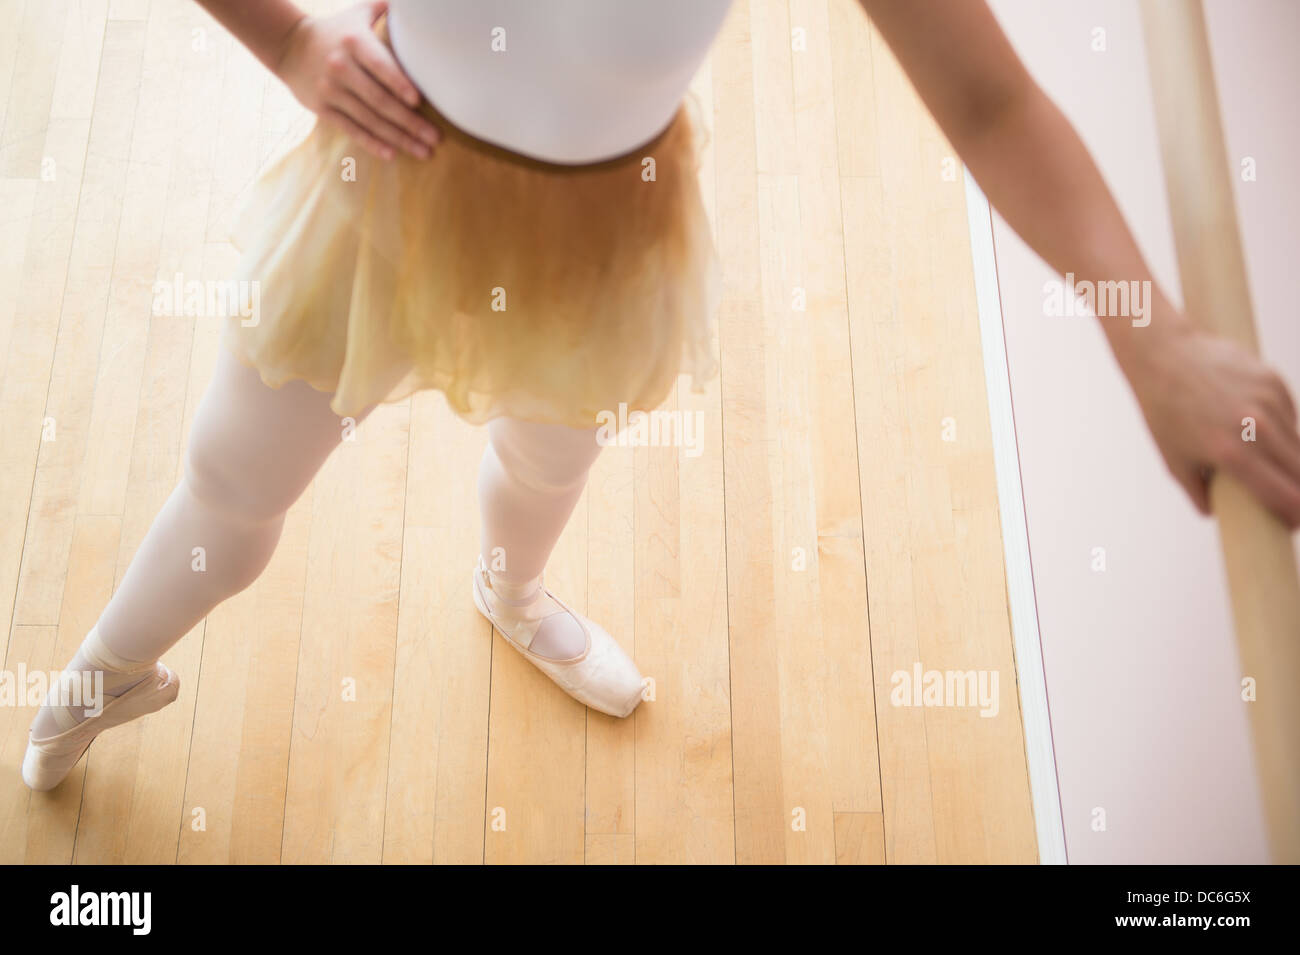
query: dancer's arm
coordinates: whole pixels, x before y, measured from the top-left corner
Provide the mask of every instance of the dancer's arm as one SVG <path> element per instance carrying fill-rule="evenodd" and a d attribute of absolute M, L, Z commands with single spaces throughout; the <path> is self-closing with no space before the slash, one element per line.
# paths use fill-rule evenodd
<path fill-rule="evenodd" d="M 373 154 L 390 160 L 398 148 L 420 158 L 427 158 L 438 137 L 435 127 L 415 111 L 420 99 L 418 91 L 370 27 L 388 9 L 385 2 L 365 2 L 328 17 L 307 16 L 289 0 L 197 0 L 204 7 L 290 88 L 299 101 L 323 120 L 348 132 Z"/>
<path fill-rule="evenodd" d="M 1157 288 L 1115 201 L 1075 130 L 1027 73 L 983 0 L 860 0 L 943 131 L 1000 214 L 1035 251 L 1060 274 L 1073 272 L 1077 281 L 1151 281 L 1150 311 L 1136 326 L 1130 317 L 1107 317 L 1100 320 L 1115 357 L 1133 389 L 1168 468 L 1204 514 L 1210 506 L 1201 468 L 1219 468 L 1235 476 L 1291 527 L 1300 526 L 1300 445 L 1295 407 L 1280 377 L 1256 358 L 1234 344 L 1195 330 Z M 1242 418 L 1257 420 L 1257 442 L 1241 440 Z"/>

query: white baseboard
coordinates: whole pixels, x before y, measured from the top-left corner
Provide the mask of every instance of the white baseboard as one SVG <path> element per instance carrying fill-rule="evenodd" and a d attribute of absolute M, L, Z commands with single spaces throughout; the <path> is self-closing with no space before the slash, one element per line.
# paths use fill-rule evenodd
<path fill-rule="evenodd" d="M 1024 737 L 1040 859 L 1042 864 L 1065 864 L 1067 860 L 1059 792 L 1049 714 L 1013 414 L 989 203 L 967 169 L 965 179 L 968 218 L 997 483 L 1007 583 Z"/>

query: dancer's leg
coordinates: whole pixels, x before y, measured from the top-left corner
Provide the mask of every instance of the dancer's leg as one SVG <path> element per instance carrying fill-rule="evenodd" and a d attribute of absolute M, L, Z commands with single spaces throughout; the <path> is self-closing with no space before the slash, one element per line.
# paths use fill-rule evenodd
<path fill-rule="evenodd" d="M 87 639 L 65 671 L 104 670 L 104 693 L 116 697 L 152 672 L 152 664 L 219 603 L 249 586 L 268 564 L 279 539 L 286 511 L 297 500 L 343 435 L 342 422 L 329 407 L 330 396 L 296 380 L 274 390 L 229 352 L 223 339 L 215 372 L 196 411 L 184 464 L 184 476 L 158 514 L 92 632 L 99 642 Z M 69 716 L 80 721 L 86 714 L 78 707 L 65 707 L 60 715 L 47 705 L 37 715 L 32 735 L 40 739 L 57 733 Z M 372 409 L 357 416 L 358 423 Z"/>
<path fill-rule="evenodd" d="M 480 466 L 479 493 L 482 522 L 481 555 L 499 593 L 525 601 L 537 592 L 543 569 L 582 492 L 590 468 L 600 451 L 596 429 L 582 430 L 499 417 L 489 422 L 489 441 Z M 529 646 L 535 652 L 554 659 L 565 659 L 581 653 L 586 639 L 578 623 L 567 613 L 548 616 Z"/>

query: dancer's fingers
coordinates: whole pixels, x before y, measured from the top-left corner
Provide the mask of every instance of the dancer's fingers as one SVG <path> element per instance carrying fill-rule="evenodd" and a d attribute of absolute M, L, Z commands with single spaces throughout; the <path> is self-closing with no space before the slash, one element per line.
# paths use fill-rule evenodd
<path fill-rule="evenodd" d="M 380 116 L 350 90 L 341 89 L 331 105 L 348 116 L 357 124 L 366 129 L 368 133 L 394 150 L 402 148 L 418 158 L 426 158 L 429 153 L 427 146 L 412 139 L 397 127 Z"/>
<path fill-rule="evenodd" d="M 421 94 L 399 66 L 389 48 L 370 30 L 349 39 L 348 49 L 364 69 L 401 101 L 411 108 L 418 106 Z"/>
<path fill-rule="evenodd" d="M 1273 461 L 1297 488 L 1300 488 L 1300 435 L 1296 432 L 1294 423 L 1289 424 L 1270 416 L 1257 422 L 1257 438 Z"/>
<path fill-rule="evenodd" d="M 1186 492 L 1199 513 L 1206 515 L 1211 514 L 1211 508 L 1205 471 L 1201 468 L 1190 464 L 1175 470 L 1170 470 L 1174 477 Z"/>
<path fill-rule="evenodd" d="M 1300 478 L 1289 473 L 1275 461 L 1272 455 L 1257 448 L 1244 447 L 1240 450 L 1235 451 L 1222 462 L 1222 468 L 1236 478 L 1260 499 L 1262 503 L 1292 529 L 1300 527 Z"/>
<path fill-rule="evenodd" d="M 1268 375 L 1267 384 L 1268 394 L 1265 399 L 1265 404 L 1277 411 L 1283 420 L 1293 432 L 1297 427 L 1297 411 L 1294 399 L 1280 376 L 1271 370 Z"/>
<path fill-rule="evenodd" d="M 436 144 L 438 137 L 437 129 L 419 114 L 403 105 L 392 93 L 382 86 L 355 61 L 349 61 L 343 86 L 376 114 L 401 133 L 400 142 L 394 143 L 419 158 L 426 158 L 430 153 L 429 148 Z"/>

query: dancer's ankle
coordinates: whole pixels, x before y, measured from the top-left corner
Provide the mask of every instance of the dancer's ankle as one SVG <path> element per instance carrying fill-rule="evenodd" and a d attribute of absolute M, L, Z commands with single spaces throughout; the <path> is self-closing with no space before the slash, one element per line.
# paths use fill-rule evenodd
<path fill-rule="evenodd" d="M 127 660 L 109 649 L 100 638 L 96 628 L 92 628 L 72 659 L 63 670 L 47 694 L 45 702 L 31 725 L 34 738 L 44 739 L 65 731 L 86 720 L 99 715 L 108 702 L 127 692 L 149 677 L 155 670 L 155 662 Z"/>
<path fill-rule="evenodd" d="M 543 587 L 543 574 L 520 581 L 511 581 L 485 567 L 490 601 L 494 604 L 493 611 L 508 619 L 530 620 L 533 633 L 527 644 L 529 650 L 541 656 L 556 660 L 568 660 L 579 656 L 585 651 L 588 636 L 577 618 L 554 599 Z"/>
<path fill-rule="evenodd" d="M 512 579 L 503 573 L 495 572 L 485 567 L 485 573 L 492 593 L 505 604 L 516 607 L 525 606 L 533 602 L 542 592 L 542 575 L 521 580 L 517 578 Z"/>

